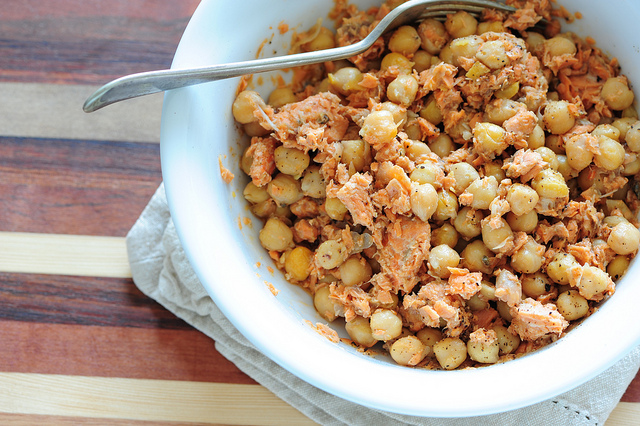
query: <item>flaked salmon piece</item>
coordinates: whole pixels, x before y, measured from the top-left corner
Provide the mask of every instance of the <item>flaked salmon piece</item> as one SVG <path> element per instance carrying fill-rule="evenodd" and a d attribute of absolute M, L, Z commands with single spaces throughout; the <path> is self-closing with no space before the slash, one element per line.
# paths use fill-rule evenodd
<path fill-rule="evenodd" d="M 568 229 L 565 223 L 561 221 L 555 222 L 554 224 L 550 224 L 546 219 L 539 222 L 535 230 L 536 239 L 541 241 L 545 244 L 549 243 L 554 238 L 558 239 L 567 240 L 571 237 Z"/>
<path fill-rule="evenodd" d="M 251 140 L 251 144 L 247 151 L 247 155 L 252 158 L 250 169 L 250 175 L 254 184 L 259 187 L 265 186 L 270 182 L 272 177 L 271 175 L 275 170 L 275 158 L 274 154 L 277 142 L 274 138 L 270 137 L 263 138 L 261 137 L 253 137 Z"/>
<path fill-rule="evenodd" d="M 554 304 L 543 304 L 531 298 L 527 298 L 511 309 L 512 319 L 509 331 L 518 334 L 522 340 L 526 340 L 531 341 L 536 340 L 548 334 L 554 334 L 560 337 L 569 324 L 559 312 Z"/>
<path fill-rule="evenodd" d="M 341 140 L 349 125 L 349 121 L 344 115 L 343 109 L 339 97 L 329 92 L 323 92 L 309 97 L 298 102 L 286 104 L 276 113 L 269 117 L 270 121 L 266 119 L 259 120 L 262 126 L 273 131 L 273 135 L 287 148 L 296 148 L 306 152 L 310 150 L 323 150 L 329 144 Z"/>
<path fill-rule="evenodd" d="M 345 286 L 340 284 L 332 283 L 330 286 L 330 298 L 335 301 L 336 315 L 344 317 L 346 321 L 350 321 L 357 316 L 361 316 L 365 318 L 369 318 L 372 312 L 369 295 L 358 286 Z"/>
<path fill-rule="evenodd" d="M 356 90 L 345 97 L 350 107 L 363 108 L 367 107 L 369 103 L 372 99 L 379 103 L 385 92 L 385 84 L 375 75 L 369 72 L 363 74 L 363 79 L 358 84 L 359 90 Z"/>
<path fill-rule="evenodd" d="M 351 45 L 360 41 L 366 37 L 382 18 L 376 19 L 368 13 L 352 10 L 343 16 L 337 29 L 335 38 L 338 46 L 346 46 Z M 380 37 L 371 47 L 364 52 L 348 59 L 357 67 L 363 71 L 367 68 L 369 63 L 376 60 L 383 52 L 385 48 L 385 41 Z"/>
<path fill-rule="evenodd" d="M 463 268 L 454 268 L 448 267 L 451 274 L 448 279 L 448 286 L 447 290 L 449 294 L 458 295 L 467 300 L 469 299 L 479 291 L 481 287 L 481 283 L 483 276 L 481 272 L 471 272 L 467 269 Z"/>
<path fill-rule="evenodd" d="M 508 16 L 503 25 L 507 28 L 511 28 L 521 32 L 526 30 L 536 25 L 542 18 L 534 9 L 530 8 L 523 9 L 518 9 L 513 13 Z"/>
<path fill-rule="evenodd" d="M 524 184 L 532 179 L 541 171 L 549 165 L 546 162 L 539 153 L 528 149 L 520 149 L 510 158 L 505 161 L 503 167 L 507 176 L 514 179 L 519 178 Z"/>
<path fill-rule="evenodd" d="M 223 159 L 219 158 L 219 165 L 221 177 L 225 183 L 229 183 L 233 180 L 234 176 L 234 174 L 228 169 L 223 165 L 222 160 Z"/>
<path fill-rule="evenodd" d="M 322 323 L 316 323 L 314 327 L 313 327 L 318 333 L 326 338 L 333 343 L 338 343 L 340 340 L 338 333 L 327 325 Z"/>
<path fill-rule="evenodd" d="M 457 68 L 453 65 L 441 62 L 419 73 L 418 82 L 424 92 L 423 96 L 432 91 L 439 90 L 444 91 L 451 90 L 456 86 L 457 80 Z"/>
<path fill-rule="evenodd" d="M 406 190 L 399 180 L 394 178 L 388 183 L 386 187 L 375 192 L 372 196 L 372 201 L 375 207 L 380 210 L 384 210 L 388 209 L 395 214 L 408 214 L 411 210 L 410 195 L 410 191 Z"/>
<path fill-rule="evenodd" d="M 315 217 L 319 215 L 321 211 L 321 207 L 317 201 L 310 197 L 305 196 L 299 200 L 291 204 L 289 207 L 292 213 L 299 218 L 310 218 Z"/>
<path fill-rule="evenodd" d="M 511 307 L 518 305 L 522 299 L 522 286 L 518 277 L 508 270 L 502 269 L 497 273 L 495 290 L 495 294 L 498 299 L 504 302 Z"/>
<path fill-rule="evenodd" d="M 396 180 L 406 191 L 411 191 L 411 181 L 403 168 L 390 162 L 386 161 L 384 162 L 380 162 L 375 170 L 375 188 L 380 189 L 386 187 L 392 180 Z"/>
<path fill-rule="evenodd" d="M 496 309 L 492 308 L 486 308 L 481 310 L 473 312 L 473 325 L 478 328 L 483 328 L 487 329 L 490 328 L 499 316 L 499 314 Z"/>
<path fill-rule="evenodd" d="M 515 139 L 520 139 L 524 140 L 524 144 L 526 147 L 526 141 L 533 131 L 538 122 L 537 116 L 534 112 L 523 109 L 519 109 L 514 116 L 504 121 L 503 126 L 505 130 L 513 135 Z M 515 145 L 515 142 L 510 144 Z"/>
<path fill-rule="evenodd" d="M 337 192 L 337 197 L 345 206 L 349 211 L 355 224 L 363 225 L 369 228 L 373 228 L 373 221 L 376 214 L 374 210 L 370 194 L 370 188 L 373 178 L 367 173 L 355 173 Z"/>
<path fill-rule="evenodd" d="M 387 219 L 380 219 L 376 221 L 372 235 L 377 248 L 376 260 L 380 263 L 381 273 L 387 278 L 392 286 L 394 292 L 403 291 L 408 294 L 419 281 L 417 273 L 427 256 L 430 246 L 430 226 L 427 222 L 418 221 L 399 216 L 395 222 L 389 223 Z"/>
<path fill-rule="evenodd" d="M 320 234 L 319 230 L 313 223 L 313 219 L 302 219 L 295 222 L 292 228 L 293 235 L 294 241 L 298 243 L 303 241 L 307 241 L 311 243 L 315 242 Z"/>
<path fill-rule="evenodd" d="M 324 151 L 318 153 L 314 158 L 314 162 L 321 163 L 320 170 L 321 173 L 325 182 L 331 182 L 336 177 L 337 171 L 343 151 L 343 147 L 342 143 L 336 142 L 327 145 Z"/>

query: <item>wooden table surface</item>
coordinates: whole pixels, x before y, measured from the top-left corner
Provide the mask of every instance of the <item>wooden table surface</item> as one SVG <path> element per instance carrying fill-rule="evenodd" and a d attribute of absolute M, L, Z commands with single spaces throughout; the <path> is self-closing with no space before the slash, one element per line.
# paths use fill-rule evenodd
<path fill-rule="evenodd" d="M 283 424 L 314 424 L 247 376 L 214 350 L 214 342 L 143 295 L 132 282 L 124 238 L 160 183 L 159 128 L 162 95 L 155 95 L 107 107 L 90 115 L 80 111 L 84 99 L 100 85 L 125 74 L 169 67 L 175 48 L 199 0 L 3 0 L 0 19 L 0 424 L 238 424 L 242 425 Z M 640 424 L 640 376 L 634 380 L 606 425 Z"/>

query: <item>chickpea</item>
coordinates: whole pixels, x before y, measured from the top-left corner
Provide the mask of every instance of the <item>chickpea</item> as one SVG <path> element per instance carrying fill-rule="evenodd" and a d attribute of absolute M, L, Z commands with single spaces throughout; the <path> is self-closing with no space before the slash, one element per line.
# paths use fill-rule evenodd
<path fill-rule="evenodd" d="M 462 267 L 466 268 L 473 272 L 477 271 L 482 273 L 489 274 L 493 271 L 491 259 L 494 257 L 494 253 L 488 249 L 482 240 L 474 240 L 465 247 L 461 254 L 461 263 Z"/>
<path fill-rule="evenodd" d="M 547 265 L 546 270 L 547 275 L 556 283 L 561 284 L 570 284 L 569 278 L 572 269 L 580 266 L 573 255 L 569 254 L 570 253 L 558 252 L 553 258 L 551 262 Z"/>
<path fill-rule="evenodd" d="M 489 222 L 484 219 L 482 225 L 482 239 L 489 250 L 498 253 L 505 243 L 513 239 L 513 233 L 509 225 L 504 218 L 500 218 L 501 226 L 496 229 L 489 225 Z"/>
<path fill-rule="evenodd" d="M 547 51 L 554 57 L 565 55 L 573 55 L 577 52 L 577 48 L 574 42 L 568 38 L 560 35 L 561 36 L 556 36 L 547 40 L 543 43 Z"/>
<path fill-rule="evenodd" d="M 488 32 L 504 32 L 504 27 L 502 21 L 486 21 L 478 23 L 476 34 L 480 35 Z"/>
<path fill-rule="evenodd" d="M 518 109 L 522 107 L 521 103 L 507 99 L 499 99 L 493 101 L 486 106 L 485 111 L 485 117 L 489 122 L 500 126 L 507 120 L 516 115 Z"/>
<path fill-rule="evenodd" d="M 414 64 L 414 63 L 405 56 L 399 53 L 395 52 L 391 52 L 383 57 L 380 67 L 381 71 L 386 71 L 392 67 L 396 67 L 400 74 L 411 74 Z"/>
<path fill-rule="evenodd" d="M 342 282 L 346 286 L 350 286 L 359 285 L 367 281 L 371 278 L 372 274 L 371 266 L 367 263 L 365 259 L 357 255 L 354 255 L 349 258 L 343 263 L 338 268 Z"/>
<path fill-rule="evenodd" d="M 637 251 L 640 241 L 640 230 L 633 225 L 626 221 L 619 223 L 613 227 L 607 241 L 612 250 L 617 254 L 622 255 L 627 255 Z"/>
<path fill-rule="evenodd" d="M 583 317 L 588 314 L 589 308 L 588 301 L 575 290 L 569 290 L 560 294 L 557 299 L 556 304 L 559 313 L 568 321 L 573 321 Z"/>
<path fill-rule="evenodd" d="M 315 309 L 319 313 L 321 317 L 330 322 L 334 321 L 337 317 L 335 310 L 335 302 L 331 299 L 330 294 L 330 287 L 327 285 L 319 288 L 315 292 L 313 300 Z"/>
<path fill-rule="evenodd" d="M 430 96 L 427 100 L 424 107 L 420 111 L 420 116 L 433 124 L 437 125 L 441 123 L 443 119 L 442 113 L 434 97 Z"/>
<path fill-rule="evenodd" d="M 502 163 L 495 161 L 493 162 L 489 162 L 484 165 L 484 171 L 485 177 L 494 177 L 496 181 L 496 184 L 500 182 L 506 178 L 506 174 L 502 167 Z"/>
<path fill-rule="evenodd" d="M 417 332 L 416 337 L 426 346 L 424 347 L 429 349 L 427 352 L 433 353 L 432 349 L 435 343 L 436 343 L 442 339 L 442 332 L 436 328 L 426 327 Z"/>
<path fill-rule="evenodd" d="M 324 27 L 320 27 L 320 31 L 315 38 L 302 46 L 305 51 L 316 51 L 328 49 L 332 48 L 336 46 L 333 32 L 328 28 Z"/>
<path fill-rule="evenodd" d="M 417 165 L 415 169 L 411 172 L 410 176 L 410 180 L 419 184 L 431 184 L 434 188 L 439 189 L 441 186 L 440 180 L 444 175 L 442 168 L 430 160 L 425 162 Z"/>
<path fill-rule="evenodd" d="M 451 152 L 455 150 L 455 146 L 450 136 L 445 133 L 441 133 L 427 144 L 432 152 L 443 158 L 447 157 Z"/>
<path fill-rule="evenodd" d="M 581 278 L 577 285 L 578 290 L 580 295 L 589 300 L 599 300 L 603 294 L 613 283 L 608 274 L 604 271 L 596 267 L 587 264 L 583 266 Z"/>
<path fill-rule="evenodd" d="M 415 71 L 419 73 L 431 67 L 434 56 L 429 53 L 425 51 L 420 49 L 414 53 L 413 60 L 414 63 L 413 68 Z"/>
<path fill-rule="evenodd" d="M 402 320 L 396 312 L 388 309 L 378 309 L 370 316 L 370 326 L 372 331 L 372 335 L 375 339 L 385 341 L 391 340 L 401 335 L 402 331 Z"/>
<path fill-rule="evenodd" d="M 520 232 L 530 233 L 534 231 L 537 226 L 538 222 L 538 213 L 534 210 L 521 216 L 517 216 L 512 212 L 507 213 L 506 218 L 507 222 L 513 231 Z"/>
<path fill-rule="evenodd" d="M 498 338 L 496 332 L 493 330 L 478 329 L 470 334 L 469 340 L 467 343 L 467 351 L 470 358 L 475 361 L 481 363 L 492 364 L 498 362 L 500 348 Z"/>
<path fill-rule="evenodd" d="M 626 77 L 621 76 L 617 77 L 612 77 L 607 80 L 602 87 L 601 91 L 601 95 L 608 107 L 614 110 L 623 110 L 631 106 L 634 100 L 634 93 L 628 86 Z"/>
<path fill-rule="evenodd" d="M 430 273 L 437 277 L 444 278 L 448 278 L 450 275 L 449 267 L 457 267 L 460 261 L 460 256 L 456 251 L 447 245 L 443 244 L 430 249 L 428 259 L 428 263 L 430 267 Z"/>
<path fill-rule="evenodd" d="M 476 58 L 489 68 L 494 70 L 499 69 L 509 64 L 509 59 L 503 41 L 499 40 L 490 40 L 492 41 L 487 41 L 481 45 L 480 49 L 476 52 Z"/>
<path fill-rule="evenodd" d="M 293 279 L 297 281 L 303 281 L 308 278 L 313 260 L 313 252 L 304 246 L 298 246 L 286 254 L 285 259 L 285 270 L 291 277 Z"/>
<path fill-rule="evenodd" d="M 459 11 L 453 14 L 448 15 L 444 25 L 449 34 L 454 38 L 466 37 L 476 33 L 478 23 L 476 19 L 466 11 Z"/>
<path fill-rule="evenodd" d="M 537 124 L 534 128 L 531 134 L 528 138 L 528 148 L 534 150 L 541 147 L 545 146 L 545 135 L 544 131 L 541 126 Z"/>
<path fill-rule="evenodd" d="M 354 140 L 344 140 L 341 142 L 343 149 L 342 151 L 341 162 L 348 165 L 353 165 L 354 169 L 359 172 L 363 170 L 368 165 L 368 161 L 371 155 L 370 151 L 370 147 L 368 143 L 361 139 Z"/>
<path fill-rule="evenodd" d="M 458 233 L 454 227 L 448 223 L 444 223 L 440 227 L 432 229 L 431 238 L 431 244 L 434 246 L 445 244 L 452 248 L 456 247 L 459 238 Z"/>
<path fill-rule="evenodd" d="M 270 251 L 282 251 L 293 247 L 293 234 L 290 228 L 283 222 L 279 219 L 274 217 L 267 220 L 267 221 L 259 234 L 259 240 L 264 248 Z"/>
<path fill-rule="evenodd" d="M 501 325 L 496 325 L 491 328 L 496 333 L 497 341 L 498 339 L 499 353 L 502 355 L 513 353 L 517 349 L 520 344 L 520 337 L 516 334 L 511 333 L 507 328 Z"/>
<path fill-rule="evenodd" d="M 527 185 L 516 183 L 509 187 L 506 198 L 510 206 L 512 212 L 517 216 L 521 216 L 528 213 L 534 209 L 539 200 L 539 195 L 534 189 Z"/>
<path fill-rule="evenodd" d="M 280 87 L 282 88 L 277 88 L 272 91 L 267 100 L 267 103 L 274 108 L 279 108 L 287 104 L 292 103 L 298 101 L 291 87 Z"/>
<path fill-rule="evenodd" d="M 386 144 L 392 141 L 397 136 L 397 129 L 392 112 L 382 110 L 380 111 L 372 111 L 365 119 L 362 127 L 360 131 L 360 136 L 370 144 L 374 146 Z"/>
<path fill-rule="evenodd" d="M 362 72 L 358 69 L 354 67 L 344 67 L 332 74 L 328 76 L 331 87 L 337 90 L 341 94 L 346 96 L 354 92 L 361 90 L 362 88 L 359 84 L 363 78 Z"/>
<path fill-rule="evenodd" d="M 414 27 L 406 25 L 407 26 L 402 26 L 395 30 L 388 42 L 388 47 L 392 52 L 396 52 L 406 56 L 415 53 L 420 48 L 421 40 L 416 29 Z"/>
<path fill-rule="evenodd" d="M 301 191 L 301 183 L 293 177 L 286 174 L 280 173 L 271 180 L 267 186 L 267 191 L 269 194 L 276 202 L 280 206 L 289 205 L 301 199 L 303 195 Z"/>
<path fill-rule="evenodd" d="M 249 123 L 243 124 L 243 128 L 246 135 L 250 137 L 259 136 L 263 136 L 269 133 L 269 130 L 265 129 L 258 121 L 254 121 Z"/>
<path fill-rule="evenodd" d="M 461 339 L 453 337 L 447 337 L 434 344 L 433 351 L 441 367 L 448 371 L 456 368 L 467 358 L 467 346 Z"/>
<path fill-rule="evenodd" d="M 455 184 L 453 189 L 456 194 L 460 194 L 473 182 L 479 178 L 479 174 L 471 164 L 460 162 L 462 163 L 451 164 L 450 169 L 449 176 L 453 177 Z"/>
<path fill-rule="evenodd" d="M 625 141 L 630 150 L 637 153 L 640 152 L 640 121 L 636 120 L 631 126 L 625 134 Z"/>
<path fill-rule="evenodd" d="M 446 44 L 448 41 L 447 31 L 443 23 L 434 19 L 426 19 L 421 22 L 417 30 L 421 40 L 421 48 L 432 55 L 437 55 Z"/>
<path fill-rule="evenodd" d="M 423 221 L 428 221 L 435 212 L 438 204 L 438 195 L 434 187 L 428 183 L 413 186 L 410 197 L 411 211 L 419 218 Z"/>
<path fill-rule="evenodd" d="M 254 91 L 246 90 L 239 93 L 233 103 L 232 110 L 233 115 L 236 121 L 242 124 L 245 124 L 257 121 L 257 119 L 254 114 L 254 111 L 259 108 L 264 108 L 266 105 L 260 95 Z"/>
<path fill-rule="evenodd" d="M 493 158 L 497 155 L 501 154 L 508 145 L 506 141 L 506 131 L 501 127 L 495 124 L 486 122 L 488 123 L 477 123 L 473 130 L 473 143 L 476 150 L 488 158 Z"/>
<path fill-rule="evenodd" d="M 560 173 L 550 169 L 544 169 L 535 176 L 531 183 L 531 187 L 537 192 L 540 198 L 563 198 L 569 196 L 569 189 L 563 177 Z"/>
<path fill-rule="evenodd" d="M 494 176 L 489 176 L 484 178 L 474 180 L 466 189 L 466 192 L 472 195 L 473 197 L 470 207 L 474 209 L 489 209 L 491 202 L 497 197 L 499 184 Z"/>
<path fill-rule="evenodd" d="M 457 216 L 453 220 L 453 224 L 458 233 L 466 240 L 469 240 L 481 234 L 481 222 L 484 217 L 481 212 L 470 207 L 465 207 L 459 211 Z"/>
<path fill-rule="evenodd" d="M 536 273 L 522 275 L 521 278 L 522 292 L 527 296 L 535 299 L 541 296 L 550 292 L 553 284 L 549 279 L 547 275 L 541 272 L 534 272 Z"/>
<path fill-rule="evenodd" d="M 621 132 L 617 127 L 612 124 L 599 124 L 591 133 L 592 135 L 597 137 L 601 136 L 605 136 L 610 138 L 616 141 L 620 141 Z"/>
<path fill-rule="evenodd" d="M 392 344 L 389 352 L 393 360 L 400 365 L 410 366 L 414 366 L 421 362 L 424 359 L 428 352 L 424 344 L 416 336 L 410 335 L 409 336 L 401 337 Z"/>
<path fill-rule="evenodd" d="M 597 146 L 597 137 L 584 133 L 582 134 L 575 135 L 566 140 L 565 145 L 567 160 L 570 166 L 577 171 L 581 171 L 591 164 L 593 157 L 593 153 L 586 147 L 591 146 Z"/>
<path fill-rule="evenodd" d="M 438 191 L 438 203 L 435 211 L 433 215 L 433 219 L 437 221 L 443 221 L 457 217 L 458 207 L 458 203 L 457 198 L 454 194 L 449 191 L 443 189 Z"/>
<path fill-rule="evenodd" d="M 369 322 L 369 320 L 358 315 L 357 317 L 345 323 L 345 330 L 353 341 L 357 344 L 364 347 L 372 347 L 379 341 L 373 337 L 371 328 Z"/>
<path fill-rule="evenodd" d="M 253 182 L 249 182 L 243 191 L 243 195 L 246 200 L 253 204 L 261 203 L 271 198 L 270 197 L 265 187 L 257 187 Z"/>
<path fill-rule="evenodd" d="M 406 108 L 393 102 L 387 101 L 380 104 L 381 110 L 389 111 L 393 114 L 394 121 L 399 127 L 404 125 L 408 119 L 408 113 Z"/>
<path fill-rule="evenodd" d="M 412 174 L 428 157 L 431 151 L 427 144 L 416 140 L 413 140 L 405 149 L 405 153 L 408 158 L 413 161 L 417 164 L 416 168 L 410 173 Z M 424 182 L 418 182 L 421 183 L 426 183 Z"/>
<path fill-rule="evenodd" d="M 348 210 L 341 201 L 337 198 L 327 197 L 325 200 L 325 210 L 327 214 L 331 219 L 339 221 L 343 221 L 345 217 L 348 212 Z"/>
<path fill-rule="evenodd" d="M 320 244 L 316 250 L 315 257 L 316 264 L 321 267 L 328 270 L 333 269 L 339 266 L 347 259 L 348 253 L 346 246 L 342 242 L 335 240 L 327 240 Z"/>
<path fill-rule="evenodd" d="M 569 107 L 569 103 L 565 101 L 549 101 L 544 109 L 543 122 L 548 131 L 554 134 L 561 134 L 565 133 L 575 125 L 575 118 Z"/>
<path fill-rule="evenodd" d="M 607 272 L 611 277 L 615 281 L 619 280 L 626 272 L 629 266 L 630 262 L 626 256 L 619 255 L 612 259 L 611 261 L 607 266 Z"/>
<path fill-rule="evenodd" d="M 419 86 L 416 78 L 411 75 L 401 74 L 394 79 L 387 87 L 387 96 L 389 100 L 405 107 L 409 106 L 414 102 Z"/>
<path fill-rule="evenodd" d="M 286 148 L 283 146 L 278 146 L 274 152 L 274 157 L 276 168 L 282 173 L 293 176 L 295 178 L 299 178 L 309 165 L 310 161 L 310 155 L 296 148 Z"/>
<path fill-rule="evenodd" d="M 614 120 L 611 125 L 617 128 L 620 136 L 618 140 L 621 142 L 626 142 L 626 135 L 628 131 L 631 127 L 637 120 L 636 118 L 626 117 L 622 117 L 624 118 L 619 118 Z"/>
<path fill-rule="evenodd" d="M 455 65 L 459 66 L 458 58 L 464 57 L 467 58 L 473 58 L 479 47 L 482 43 L 482 40 L 478 37 L 474 35 L 466 36 L 452 40 L 448 47 L 450 51 L 452 56 L 452 60 Z"/>
<path fill-rule="evenodd" d="M 517 251 L 512 255 L 511 262 L 511 267 L 518 272 L 530 274 L 538 271 L 541 267 L 544 261 L 543 257 L 546 247 L 538 243 L 530 236 L 529 236 L 526 243 Z"/>
<path fill-rule="evenodd" d="M 600 154 L 594 154 L 594 163 L 599 167 L 606 170 L 616 170 L 623 164 L 625 156 L 625 151 L 623 146 L 615 140 L 607 136 L 599 136 L 598 138 Z"/>

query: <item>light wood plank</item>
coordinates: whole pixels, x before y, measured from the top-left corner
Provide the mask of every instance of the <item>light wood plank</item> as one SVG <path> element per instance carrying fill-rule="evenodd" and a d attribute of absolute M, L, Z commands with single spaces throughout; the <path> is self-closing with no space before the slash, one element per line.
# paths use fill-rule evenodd
<path fill-rule="evenodd" d="M 606 423 L 606 426 L 636 426 L 640 424 L 640 403 L 620 402 L 613 411 Z"/>
<path fill-rule="evenodd" d="M 250 385 L 110 378 L 12 373 L 0 373 L 0 412 L 4 413 L 94 418 L 125 419 L 151 421 L 218 423 L 234 425 L 309 425 L 316 424 L 305 416 L 278 398 L 264 387 L 257 385 Z"/>
<path fill-rule="evenodd" d="M 87 114 L 82 111 L 82 106 L 87 97 L 100 86 L 76 85 L 61 85 L 41 83 L 12 83 L 2 82 L 0 86 L 0 93 L 12 102 L 0 102 L 0 134 L 5 136 L 97 140 L 114 140 L 128 142 L 141 142 L 158 143 L 160 136 L 160 122 L 163 94 L 155 94 L 112 105 L 94 113 Z"/>
<path fill-rule="evenodd" d="M 130 278 L 131 273 L 128 261 L 125 238 L 117 237 L 25 233 L 0 232 L 0 271 L 5 272 L 64 275 L 103 277 Z"/>

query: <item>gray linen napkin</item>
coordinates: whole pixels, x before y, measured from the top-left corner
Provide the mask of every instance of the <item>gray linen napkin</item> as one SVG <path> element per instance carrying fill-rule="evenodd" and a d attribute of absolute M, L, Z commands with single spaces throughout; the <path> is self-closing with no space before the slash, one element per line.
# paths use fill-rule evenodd
<path fill-rule="evenodd" d="M 329 394 L 299 379 L 266 357 L 238 332 L 219 310 L 204 290 L 189 263 L 178 239 L 168 208 L 164 189 L 161 185 L 127 236 L 127 245 L 133 280 L 141 291 L 196 328 L 215 340 L 217 350 L 249 376 L 313 420 L 324 425 L 390 425 L 395 424 L 418 425 L 562 425 L 603 425 L 640 367 L 640 347 L 634 350 L 611 368 L 585 384 L 549 400 L 528 407 L 499 414 L 479 417 L 447 419 L 407 416 L 370 409 Z"/>

